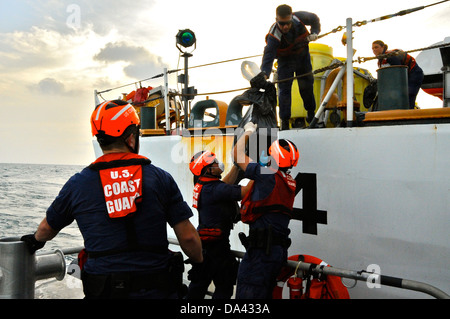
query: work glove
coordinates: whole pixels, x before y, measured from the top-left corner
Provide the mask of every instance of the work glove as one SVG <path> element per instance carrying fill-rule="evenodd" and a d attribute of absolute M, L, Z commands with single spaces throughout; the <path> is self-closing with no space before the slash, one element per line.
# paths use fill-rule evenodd
<path fill-rule="evenodd" d="M 307 39 L 309 42 L 314 41 L 316 41 L 318 39 L 318 35 L 314 33 L 310 34 L 307 38 Z"/>
<path fill-rule="evenodd" d="M 204 253 L 204 260 L 202 263 L 198 263 L 194 262 L 189 258 L 183 262 L 186 264 L 190 264 L 192 265 L 191 269 L 187 272 L 188 274 L 188 280 L 192 281 L 201 279 L 204 275 L 205 273 L 204 269 L 206 257 Z"/>
<path fill-rule="evenodd" d="M 255 132 L 257 128 L 257 124 L 254 124 L 253 122 L 249 122 L 244 125 L 244 130 L 245 132 L 249 132 L 253 133 Z"/>
<path fill-rule="evenodd" d="M 41 242 L 36 240 L 35 235 L 36 234 L 28 234 L 30 235 L 26 235 L 22 236 L 20 240 L 24 242 L 25 242 L 26 245 L 28 250 L 29 250 L 30 254 L 34 254 L 37 250 L 43 248 L 46 242 Z"/>

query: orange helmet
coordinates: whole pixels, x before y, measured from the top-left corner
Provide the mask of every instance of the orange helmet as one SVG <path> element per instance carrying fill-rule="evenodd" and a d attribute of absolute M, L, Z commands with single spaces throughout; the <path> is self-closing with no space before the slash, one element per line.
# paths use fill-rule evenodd
<path fill-rule="evenodd" d="M 294 143 L 286 139 L 280 139 L 273 142 L 269 149 L 269 154 L 273 157 L 277 164 L 281 168 L 290 168 L 296 166 L 298 162 L 299 158 L 299 153 L 297 148 Z"/>
<path fill-rule="evenodd" d="M 96 107 L 91 117 L 92 136 L 103 135 L 114 137 L 120 137 L 130 125 L 140 125 L 139 117 L 134 107 L 126 102 L 121 100 L 115 100 L 111 101 L 106 101 L 96 106 Z"/>
<path fill-rule="evenodd" d="M 191 160 L 189 166 L 190 169 L 192 173 L 196 176 L 200 176 L 202 173 L 203 169 L 216 162 L 216 156 L 213 152 L 207 151 L 201 151 L 197 153 L 191 158 Z"/>

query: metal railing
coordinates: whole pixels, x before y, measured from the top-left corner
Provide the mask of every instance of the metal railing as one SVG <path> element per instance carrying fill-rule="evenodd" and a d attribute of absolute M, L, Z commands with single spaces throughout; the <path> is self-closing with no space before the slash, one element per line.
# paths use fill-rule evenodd
<path fill-rule="evenodd" d="M 42 279 L 55 278 L 60 281 L 64 278 L 66 271 L 66 265 L 63 251 L 57 250 L 40 255 L 30 254 L 24 242 L 20 241 L 20 238 L 11 237 L 0 239 L 0 299 L 33 299 L 35 294 L 35 282 Z"/>
<path fill-rule="evenodd" d="M 5 238 L 0 240 L 0 299 L 34 299 L 35 282 L 42 279 L 55 278 L 62 281 L 65 276 L 66 270 L 65 255 L 76 254 L 80 252 L 84 247 L 78 247 L 61 249 L 57 249 L 53 251 L 44 251 L 31 255 L 28 251 L 24 242 L 21 242 L 19 238 Z M 334 267 L 324 267 L 310 263 L 287 260 L 287 266 L 291 267 L 297 271 L 311 272 L 312 273 L 337 276 L 365 282 L 375 282 L 382 285 L 421 292 L 439 299 L 450 299 L 450 296 L 441 290 L 431 285 L 421 282 L 362 271 L 356 271 L 341 269 Z M 238 258 L 243 258 L 244 252 L 232 250 L 232 253 Z M 169 238 L 169 243 L 173 245 L 179 245 L 178 241 L 173 238 Z"/>
<path fill-rule="evenodd" d="M 450 296 L 441 290 L 431 285 L 417 281 L 399 278 L 361 271 L 355 271 L 330 267 L 323 267 L 314 264 L 303 262 L 298 262 L 287 260 L 287 266 L 298 270 L 320 274 L 338 276 L 342 278 L 346 278 L 353 279 L 358 281 L 371 282 L 373 281 L 382 285 L 421 292 L 432 296 L 438 299 L 450 299 Z M 245 253 L 244 252 L 232 250 L 232 253 L 238 258 L 242 259 Z M 175 245 L 180 245 L 176 239 L 169 238 L 169 243 Z"/>

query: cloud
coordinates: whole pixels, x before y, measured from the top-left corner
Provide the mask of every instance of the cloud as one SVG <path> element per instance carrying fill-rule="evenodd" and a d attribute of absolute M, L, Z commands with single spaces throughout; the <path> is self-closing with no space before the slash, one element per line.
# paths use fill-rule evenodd
<path fill-rule="evenodd" d="M 65 92 L 65 88 L 64 84 L 52 78 L 45 78 L 38 83 L 38 87 L 40 91 L 41 92 L 45 94 L 52 94 L 50 95 L 58 94 L 62 94 Z"/>
<path fill-rule="evenodd" d="M 128 44 L 124 42 L 115 42 L 113 43 L 108 43 L 105 47 L 101 49 L 99 53 L 94 56 L 94 60 L 101 61 L 108 63 L 112 63 L 122 61 L 127 63 L 123 70 L 126 75 L 132 78 L 139 79 L 147 78 L 160 73 L 162 69 L 165 65 L 161 57 L 153 54 L 143 47 Z"/>

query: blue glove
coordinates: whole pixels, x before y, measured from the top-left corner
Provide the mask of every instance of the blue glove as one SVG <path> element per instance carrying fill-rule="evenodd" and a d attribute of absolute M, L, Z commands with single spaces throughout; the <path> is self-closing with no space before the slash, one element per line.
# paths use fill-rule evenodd
<path fill-rule="evenodd" d="M 269 156 L 265 156 L 265 151 L 263 150 L 260 156 L 259 160 L 259 164 L 262 166 L 267 166 L 269 161 Z"/>

